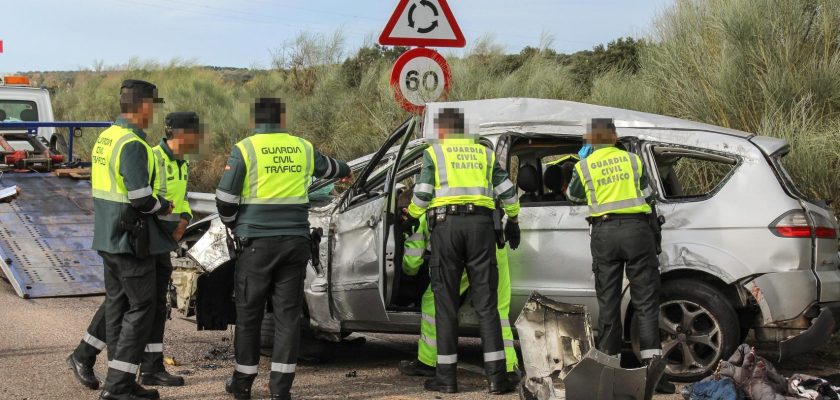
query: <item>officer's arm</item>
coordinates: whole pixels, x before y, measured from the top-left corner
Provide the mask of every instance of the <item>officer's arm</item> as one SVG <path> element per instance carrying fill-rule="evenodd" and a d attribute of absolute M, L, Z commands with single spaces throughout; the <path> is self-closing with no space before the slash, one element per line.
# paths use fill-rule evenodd
<path fill-rule="evenodd" d="M 493 166 L 492 182 L 494 187 L 494 193 L 501 202 L 506 215 L 511 218 L 517 217 L 520 211 L 520 205 L 518 199 L 517 187 L 510 181 L 508 172 L 502 168 L 498 162 L 496 161 Z"/>
<path fill-rule="evenodd" d="M 428 151 L 424 153 L 420 175 L 417 180 L 414 189 L 414 194 L 411 203 L 408 208 L 409 215 L 414 218 L 418 218 L 425 213 L 433 197 L 435 176 L 434 165 Z"/>
<path fill-rule="evenodd" d="M 405 274 L 409 276 L 415 276 L 419 271 L 423 263 L 423 258 L 428 240 L 428 226 L 425 218 L 420 218 L 417 230 L 408 237 L 405 242 L 402 269 Z"/>
<path fill-rule="evenodd" d="M 234 146 L 230 156 L 226 164 L 224 172 L 216 191 L 216 200 L 217 208 L 221 221 L 225 224 L 229 224 L 235 221 L 239 208 L 241 197 L 240 197 L 246 173 L 246 167 L 240 151 L 238 147 Z"/>
<path fill-rule="evenodd" d="M 137 141 L 133 141 L 128 143 L 124 146 L 120 156 L 120 174 L 123 178 L 124 183 L 128 192 L 128 196 L 131 206 L 142 213 L 151 214 L 159 212 L 166 213 L 169 209 L 169 203 L 165 198 L 154 195 L 152 188 L 151 183 L 155 176 L 149 176 L 147 166 L 149 162 L 146 147 L 141 143 Z"/>
<path fill-rule="evenodd" d="M 346 162 L 334 159 L 325 155 L 314 149 L 314 168 L 313 175 L 316 177 L 325 179 L 342 178 L 349 176 L 351 170 Z"/>
<path fill-rule="evenodd" d="M 646 169 L 642 166 L 641 171 L 639 186 L 645 199 L 648 204 L 653 204 L 655 197 L 654 193 L 649 184 L 649 178 Z M 639 160 L 640 166 L 641 164 L 641 160 Z"/>
<path fill-rule="evenodd" d="M 576 170 L 572 175 L 572 177 L 566 191 L 566 196 L 569 201 L 580 204 L 586 204 L 586 196 L 585 189 L 583 185 L 583 182 L 580 177 Z"/>

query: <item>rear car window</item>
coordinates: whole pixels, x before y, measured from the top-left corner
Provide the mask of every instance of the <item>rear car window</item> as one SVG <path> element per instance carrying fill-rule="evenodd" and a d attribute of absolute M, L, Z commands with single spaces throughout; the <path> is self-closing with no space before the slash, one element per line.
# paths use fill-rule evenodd
<path fill-rule="evenodd" d="M 784 165 L 784 158 L 787 154 L 787 152 L 772 156 L 771 160 L 781 179 L 783 184 L 790 194 L 800 199 L 811 201 L 796 185 L 794 180 Z"/>
<path fill-rule="evenodd" d="M 7 122 L 33 122 L 38 121 L 38 109 L 36 103 L 32 101 L 16 100 L 0 100 L 0 121 Z"/>
<path fill-rule="evenodd" d="M 656 162 L 663 198 L 668 199 L 689 199 L 706 197 L 714 193 L 726 181 L 739 162 L 736 158 L 685 148 L 664 146 L 653 146 L 653 155 Z"/>

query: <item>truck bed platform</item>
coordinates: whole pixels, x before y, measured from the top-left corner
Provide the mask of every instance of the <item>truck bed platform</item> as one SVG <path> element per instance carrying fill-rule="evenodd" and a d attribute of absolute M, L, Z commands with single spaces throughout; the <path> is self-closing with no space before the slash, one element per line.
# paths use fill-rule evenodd
<path fill-rule="evenodd" d="M 94 228 L 94 217 L 90 181 L 57 176 L 51 173 L 25 172 L 7 172 L 0 176 L 2 186 L 16 185 L 22 189 L 21 195 L 13 202 L 0 204 L 0 268 L 11 283 L 18 295 L 24 298 L 74 296 L 104 293 L 103 270 L 102 258 L 91 248 Z"/>

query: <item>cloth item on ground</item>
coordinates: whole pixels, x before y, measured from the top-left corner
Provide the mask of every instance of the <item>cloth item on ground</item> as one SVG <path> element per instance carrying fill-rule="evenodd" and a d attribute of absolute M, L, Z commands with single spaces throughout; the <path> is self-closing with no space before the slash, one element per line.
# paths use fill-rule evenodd
<path fill-rule="evenodd" d="M 710 379 L 701 381 L 685 387 L 682 392 L 683 397 L 687 400 L 744 400 L 743 392 L 738 389 L 731 378 L 726 377 L 719 380 Z"/>

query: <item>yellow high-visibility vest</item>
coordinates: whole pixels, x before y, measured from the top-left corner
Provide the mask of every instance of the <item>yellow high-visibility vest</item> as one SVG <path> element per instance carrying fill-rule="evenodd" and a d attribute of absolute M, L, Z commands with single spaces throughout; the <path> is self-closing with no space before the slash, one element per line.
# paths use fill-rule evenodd
<path fill-rule="evenodd" d="M 241 204 L 271 204 L 275 205 L 292 204 L 308 204 L 308 190 L 314 170 L 314 152 L 312 144 L 305 140 L 285 133 L 265 133 L 252 135 L 236 144 L 242 154 L 246 169 L 246 175 L 241 194 Z"/>
<path fill-rule="evenodd" d="M 584 185 L 590 212 L 590 216 L 595 217 L 607 214 L 620 214 L 651 213 L 651 208 L 647 203 L 640 187 L 640 180 L 642 172 L 642 163 L 637 155 L 612 147 L 607 147 L 595 151 L 576 165 L 575 169 Z"/>
<path fill-rule="evenodd" d="M 113 125 L 100 134 L 93 148 L 91 158 L 91 181 L 93 197 L 104 200 L 121 203 L 129 203 L 129 194 L 120 171 L 120 156 L 125 145 L 135 141 L 142 143 L 147 152 L 147 163 L 146 167 L 150 177 L 155 173 L 155 160 L 150 146 L 130 129 L 117 125 Z M 137 190 L 143 192 L 131 197 L 140 197 L 150 194 L 144 192 L 151 191 L 151 187 L 145 187 Z"/>
<path fill-rule="evenodd" d="M 429 206 L 433 208 L 447 205 L 462 204 L 473 204 L 492 209 L 496 208 L 493 199 L 494 188 L 492 184 L 492 172 L 495 161 L 495 154 L 482 144 L 470 139 L 445 139 L 439 143 L 435 143 L 425 150 L 430 156 L 435 168 L 435 175 L 434 196 Z M 498 188 L 502 193 L 509 188 Z M 423 190 L 416 187 L 415 190 Z"/>
<path fill-rule="evenodd" d="M 152 149 L 156 159 L 158 168 L 157 178 L 153 185 L 153 191 L 173 204 L 173 209 L 171 214 L 166 216 L 159 216 L 160 220 L 179 222 L 183 213 L 192 214 L 187 198 L 186 199 L 189 168 L 188 163 L 184 162 L 179 166 L 177 160 L 170 159 L 160 144 Z"/>

